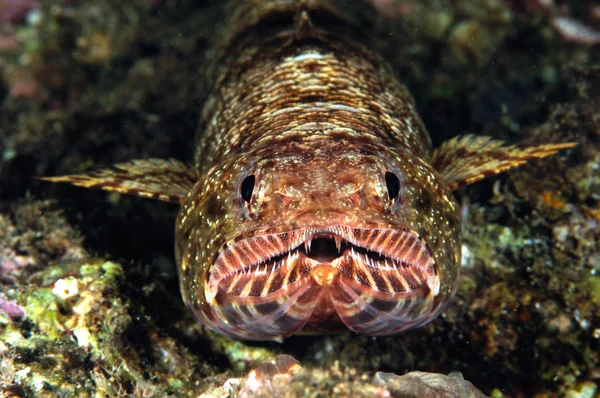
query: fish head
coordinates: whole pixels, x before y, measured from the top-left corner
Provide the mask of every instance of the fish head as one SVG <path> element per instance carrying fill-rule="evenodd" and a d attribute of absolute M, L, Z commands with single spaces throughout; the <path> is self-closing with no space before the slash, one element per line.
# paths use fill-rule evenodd
<path fill-rule="evenodd" d="M 355 146 L 336 140 L 317 145 L 290 144 L 285 148 L 268 148 L 224 161 L 223 165 L 210 171 L 206 180 L 200 181 L 190 194 L 179 215 L 176 249 L 181 272 L 180 278 L 185 301 L 203 324 L 216 331 L 238 338 L 254 340 L 278 339 L 297 333 L 330 333 L 349 329 L 369 335 L 390 335 L 425 324 L 437 316 L 447 305 L 455 290 L 458 272 L 460 228 L 458 207 L 449 188 L 426 162 L 408 151 L 372 145 Z"/>

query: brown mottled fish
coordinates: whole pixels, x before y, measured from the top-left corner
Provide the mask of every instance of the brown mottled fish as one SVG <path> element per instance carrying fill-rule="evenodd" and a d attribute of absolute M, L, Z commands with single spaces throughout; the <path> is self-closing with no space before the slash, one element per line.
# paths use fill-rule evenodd
<path fill-rule="evenodd" d="M 235 338 L 254 340 L 280 339 L 298 333 L 331 333 L 349 329 L 369 335 L 388 335 L 423 325 L 444 311 L 456 290 L 460 265 L 461 213 L 451 191 L 538 158 L 542 158 L 574 144 L 553 144 L 519 148 L 485 137 L 463 136 L 452 139 L 434 150 L 409 92 L 396 80 L 390 66 L 375 53 L 360 29 L 367 4 L 319 0 L 250 1 L 237 1 L 219 43 L 211 76 L 213 89 L 202 113 L 194 167 L 172 160 L 136 160 L 94 173 L 45 179 L 179 203 L 181 207 L 176 222 L 176 256 L 183 299 L 196 318 L 208 328 Z"/>

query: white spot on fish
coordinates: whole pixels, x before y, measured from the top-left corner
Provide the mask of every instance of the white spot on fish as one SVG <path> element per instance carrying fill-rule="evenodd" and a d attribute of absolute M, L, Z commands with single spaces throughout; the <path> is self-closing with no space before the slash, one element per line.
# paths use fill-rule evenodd
<path fill-rule="evenodd" d="M 292 61 L 298 62 L 310 59 L 320 59 L 324 58 L 324 55 L 319 53 L 303 53 L 292 58 Z"/>

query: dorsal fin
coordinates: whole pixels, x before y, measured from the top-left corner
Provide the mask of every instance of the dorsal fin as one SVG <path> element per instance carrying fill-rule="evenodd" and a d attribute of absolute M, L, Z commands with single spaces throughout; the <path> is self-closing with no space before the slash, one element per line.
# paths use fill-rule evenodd
<path fill-rule="evenodd" d="M 443 143 L 432 153 L 431 164 L 445 179 L 452 190 L 474 183 L 487 177 L 501 173 L 515 167 L 519 166 L 532 159 L 541 158 L 551 155 L 562 149 L 570 148 L 578 144 L 575 143 L 550 144 L 520 148 L 512 145 L 507 145 L 502 141 L 485 136 L 466 135 L 455 137 Z"/>
<path fill-rule="evenodd" d="M 198 175 L 193 167 L 173 159 L 151 159 L 143 160 L 139 159 L 123 163 L 115 164 L 110 168 L 88 173 L 53 177 L 40 177 L 46 181 L 66 183 L 87 188 L 99 188 L 111 191 L 169 202 L 182 203 L 187 195 L 198 180 Z"/>

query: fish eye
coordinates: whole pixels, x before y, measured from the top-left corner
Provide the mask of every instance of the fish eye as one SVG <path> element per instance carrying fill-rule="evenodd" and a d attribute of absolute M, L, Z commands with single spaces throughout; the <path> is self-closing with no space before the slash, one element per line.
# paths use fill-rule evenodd
<path fill-rule="evenodd" d="M 397 175 L 389 171 L 385 173 L 385 179 L 388 192 L 389 200 L 393 200 L 397 198 L 400 192 L 400 181 Z"/>
<path fill-rule="evenodd" d="M 255 175 L 251 174 L 244 178 L 244 179 L 241 185 L 240 192 L 241 195 L 245 202 L 249 203 L 251 200 L 255 184 Z"/>

